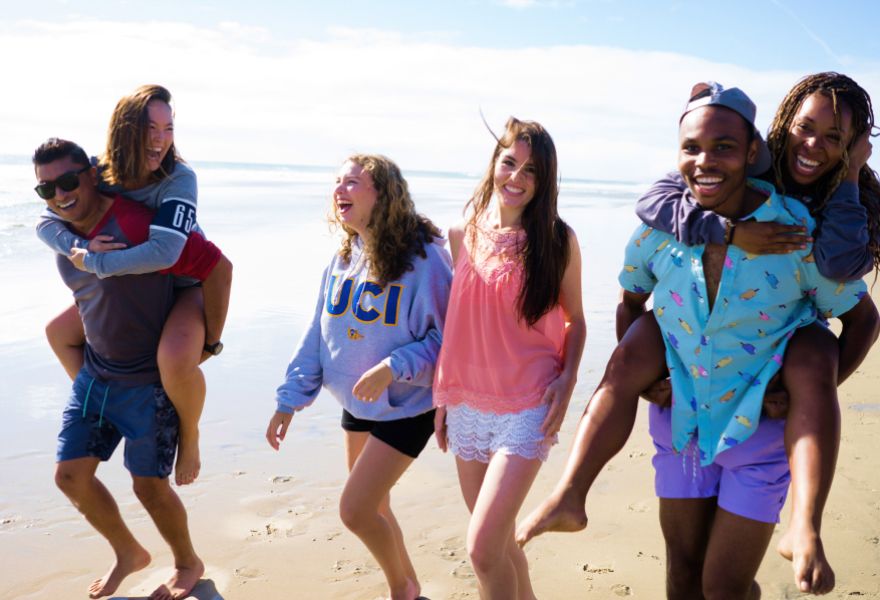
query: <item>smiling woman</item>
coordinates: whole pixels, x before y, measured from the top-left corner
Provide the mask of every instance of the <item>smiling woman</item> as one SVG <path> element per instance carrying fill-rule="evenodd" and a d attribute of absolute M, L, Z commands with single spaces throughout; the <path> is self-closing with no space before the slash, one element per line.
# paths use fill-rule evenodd
<path fill-rule="evenodd" d="M 341 496 L 339 512 L 344 524 L 359 537 L 382 568 L 391 598 L 410 599 L 420 596 L 421 584 L 405 546 L 401 528 L 390 506 L 390 491 L 416 457 L 423 451 L 434 430 L 431 387 L 445 317 L 452 271 L 439 229 L 427 218 L 417 213 L 405 179 L 397 165 L 384 156 L 357 154 L 345 161 L 339 170 L 333 191 L 331 221 L 342 229 L 343 239 L 324 274 L 313 318 L 298 345 L 276 397 L 277 408 L 266 430 L 266 440 L 277 451 L 293 419 L 293 414 L 311 404 L 324 387 L 340 402 L 349 475 Z"/>

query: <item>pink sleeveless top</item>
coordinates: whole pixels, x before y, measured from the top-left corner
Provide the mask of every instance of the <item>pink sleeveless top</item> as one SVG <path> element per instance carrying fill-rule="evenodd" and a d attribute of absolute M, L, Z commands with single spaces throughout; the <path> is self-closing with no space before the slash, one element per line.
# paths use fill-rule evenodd
<path fill-rule="evenodd" d="M 540 405 L 547 385 L 561 373 L 565 323 L 561 307 L 557 304 L 531 328 L 518 315 L 517 300 L 523 275 L 520 250 L 525 240 L 525 230 L 502 232 L 476 227 L 476 237 L 472 235 L 472 227 L 467 227 L 455 267 L 441 349 L 436 368 L 433 389 L 435 406 L 463 404 L 478 410 L 500 414 L 517 412 Z"/>

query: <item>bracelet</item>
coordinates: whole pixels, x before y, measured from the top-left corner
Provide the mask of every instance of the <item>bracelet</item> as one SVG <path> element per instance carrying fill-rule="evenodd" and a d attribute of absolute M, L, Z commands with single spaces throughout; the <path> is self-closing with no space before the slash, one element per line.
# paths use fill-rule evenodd
<path fill-rule="evenodd" d="M 730 245 L 733 239 L 736 223 L 728 219 L 725 221 L 724 242 L 726 245 Z"/>

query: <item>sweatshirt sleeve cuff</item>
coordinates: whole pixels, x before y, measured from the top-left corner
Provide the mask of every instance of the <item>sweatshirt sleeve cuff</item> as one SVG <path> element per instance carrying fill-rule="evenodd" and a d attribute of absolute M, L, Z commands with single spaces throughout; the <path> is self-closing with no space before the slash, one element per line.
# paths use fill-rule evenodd
<path fill-rule="evenodd" d="M 394 363 L 391 356 L 388 356 L 380 361 L 380 363 L 386 366 L 391 370 L 392 376 L 393 381 L 399 381 L 401 376 L 401 372 L 395 368 Z"/>
<path fill-rule="evenodd" d="M 97 274 L 97 257 L 95 253 L 89 252 L 84 256 L 83 263 L 84 267 L 86 271 L 90 273 Z"/>
<path fill-rule="evenodd" d="M 276 401 L 277 411 L 286 414 L 293 414 L 295 411 L 294 407 L 283 403 L 280 401 Z"/>

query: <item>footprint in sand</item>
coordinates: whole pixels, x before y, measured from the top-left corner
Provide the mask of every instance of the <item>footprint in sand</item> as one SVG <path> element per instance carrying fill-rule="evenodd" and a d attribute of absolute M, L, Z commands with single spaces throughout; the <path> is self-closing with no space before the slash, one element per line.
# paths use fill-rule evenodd
<path fill-rule="evenodd" d="M 459 561 L 461 557 L 466 556 L 466 552 L 463 540 L 459 537 L 450 537 L 443 541 L 439 549 L 441 557 L 447 560 L 454 561 Z"/>
<path fill-rule="evenodd" d="M 632 459 L 639 458 L 646 456 L 647 452 L 640 450 L 633 450 L 635 451 L 631 451 L 628 455 L 628 458 Z"/>
<path fill-rule="evenodd" d="M 361 563 L 356 565 L 349 560 L 337 560 L 332 567 L 332 571 L 341 575 L 345 578 L 357 577 L 375 572 L 379 570 L 378 568 Z"/>
<path fill-rule="evenodd" d="M 615 595 L 620 596 L 631 596 L 633 593 L 630 587 L 626 585 L 622 584 L 615 584 L 611 589 Z"/>
<path fill-rule="evenodd" d="M 292 476 L 288 476 L 276 475 L 269 479 L 270 483 L 275 484 L 288 483 L 294 480 Z"/>
<path fill-rule="evenodd" d="M 647 503 L 643 502 L 637 502 L 629 505 L 627 510 L 631 512 L 642 513 L 647 512 L 648 508 Z"/>
<path fill-rule="evenodd" d="M 232 571 L 234 576 L 241 579 L 250 580 L 258 578 L 262 576 L 262 572 L 258 569 L 249 567 L 243 567 L 241 568 L 236 568 Z"/>
<path fill-rule="evenodd" d="M 461 561 L 451 572 L 452 576 L 458 579 L 467 580 L 471 580 L 475 578 L 475 575 L 470 565 L 467 561 Z"/>

